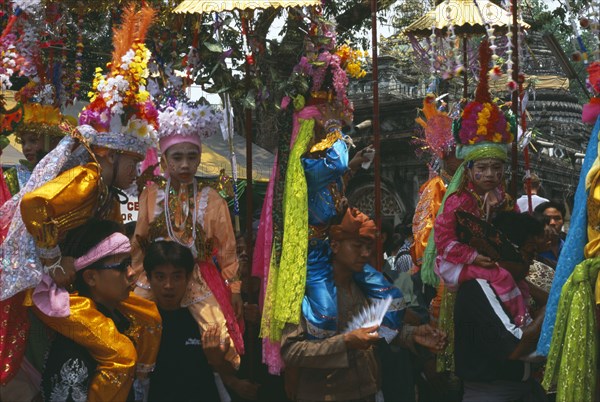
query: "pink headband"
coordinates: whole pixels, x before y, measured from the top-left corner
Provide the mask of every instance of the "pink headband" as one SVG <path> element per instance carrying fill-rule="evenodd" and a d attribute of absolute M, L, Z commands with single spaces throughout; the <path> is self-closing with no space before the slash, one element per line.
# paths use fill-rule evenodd
<path fill-rule="evenodd" d="M 86 254 L 83 256 L 76 259 L 74 265 L 76 271 L 83 269 L 102 259 L 110 256 L 119 254 L 130 253 L 131 248 L 129 239 L 121 233 L 116 232 L 103 240 Z"/>
<path fill-rule="evenodd" d="M 160 149 L 163 154 L 167 151 L 167 149 L 174 145 L 181 143 L 190 143 L 198 146 L 201 153 L 202 148 L 201 139 L 199 135 L 171 135 L 159 139 L 159 143 Z"/>

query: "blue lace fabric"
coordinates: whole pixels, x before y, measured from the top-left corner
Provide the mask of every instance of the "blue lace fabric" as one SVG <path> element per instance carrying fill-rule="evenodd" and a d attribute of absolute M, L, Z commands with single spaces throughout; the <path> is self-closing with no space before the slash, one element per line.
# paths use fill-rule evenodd
<path fill-rule="evenodd" d="M 564 246 L 560 255 L 546 308 L 545 316 L 540 337 L 537 348 L 537 353 L 545 356 L 549 353 L 556 320 L 557 311 L 562 289 L 567 280 L 573 272 L 576 266 L 584 260 L 584 248 L 587 243 L 587 202 L 588 194 L 586 190 L 586 177 L 598 155 L 598 136 L 600 129 L 600 119 L 598 119 L 592 131 L 581 171 L 578 185 L 575 195 L 574 207 L 569 230 Z"/>
<path fill-rule="evenodd" d="M 342 140 L 337 140 L 325 153 L 325 157 L 315 159 L 307 158 L 302 158 L 308 190 L 308 202 L 309 224 L 313 226 L 321 226 L 328 225 L 337 214 L 334 195 L 331 190 L 332 184 L 341 193 L 343 187 L 342 178 L 348 169 L 348 162 L 349 156 L 347 144 Z"/>

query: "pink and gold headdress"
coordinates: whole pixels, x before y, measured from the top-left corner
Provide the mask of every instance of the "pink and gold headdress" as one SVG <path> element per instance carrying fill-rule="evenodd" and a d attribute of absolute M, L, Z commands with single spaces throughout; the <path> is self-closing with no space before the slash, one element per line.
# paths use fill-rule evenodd
<path fill-rule="evenodd" d="M 453 122 L 453 130 L 457 144 L 456 156 L 461 159 L 470 160 L 483 156 L 482 151 L 490 150 L 491 154 L 489 157 L 496 157 L 506 160 L 507 147 L 513 140 L 514 116 L 506 116 L 500 108 L 493 100 L 489 91 L 488 78 L 488 72 L 492 54 L 487 40 L 483 40 L 479 48 L 480 68 L 480 76 L 474 99 L 466 105 L 459 120 Z"/>

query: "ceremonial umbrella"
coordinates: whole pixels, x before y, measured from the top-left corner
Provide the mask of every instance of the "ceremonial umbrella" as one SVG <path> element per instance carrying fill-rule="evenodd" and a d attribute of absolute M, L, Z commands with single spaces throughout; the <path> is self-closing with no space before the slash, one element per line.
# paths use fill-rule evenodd
<path fill-rule="evenodd" d="M 245 10 L 264 9 L 272 7 L 277 8 L 302 7 L 307 6 L 317 6 L 322 4 L 320 0 L 235 0 L 183 0 L 176 8 L 173 12 L 180 13 L 198 13 L 198 14 L 239 10 L 241 11 Z"/>
<path fill-rule="evenodd" d="M 454 25 L 456 33 L 461 34 L 485 34 L 487 25 L 499 29 L 505 29 L 512 24 L 511 15 L 501 7 L 487 0 L 449 0 L 441 3 L 421 17 L 412 23 L 405 29 L 405 33 L 423 37 L 429 35 L 433 27 L 437 30 L 444 31 L 448 28 L 450 24 Z M 521 21 L 521 25 L 525 28 L 530 27 Z"/>
<path fill-rule="evenodd" d="M 498 33 L 506 32 L 513 23 L 511 14 L 501 7 L 488 0 L 446 0 L 409 25 L 404 31 L 411 41 L 413 47 L 417 53 L 423 54 L 428 51 L 421 47 L 416 38 L 423 38 L 429 36 L 433 33 L 437 36 L 445 36 L 451 26 L 455 33 L 463 36 L 463 64 L 464 68 L 463 83 L 463 95 L 466 99 L 468 90 L 467 71 L 469 61 L 467 43 L 467 36 L 472 35 L 479 35 L 486 34 L 488 26 Z M 529 24 L 519 21 L 520 26 L 525 29 L 529 28 Z"/>

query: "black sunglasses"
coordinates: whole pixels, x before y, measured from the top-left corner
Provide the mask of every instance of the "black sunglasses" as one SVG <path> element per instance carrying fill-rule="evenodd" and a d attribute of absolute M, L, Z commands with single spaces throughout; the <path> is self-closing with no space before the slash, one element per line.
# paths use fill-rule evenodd
<path fill-rule="evenodd" d="M 117 270 L 123 272 L 127 270 L 130 265 L 131 267 L 131 257 L 129 257 L 118 263 L 107 265 L 100 265 L 93 267 L 96 269 L 106 270 L 111 269 Z"/>

